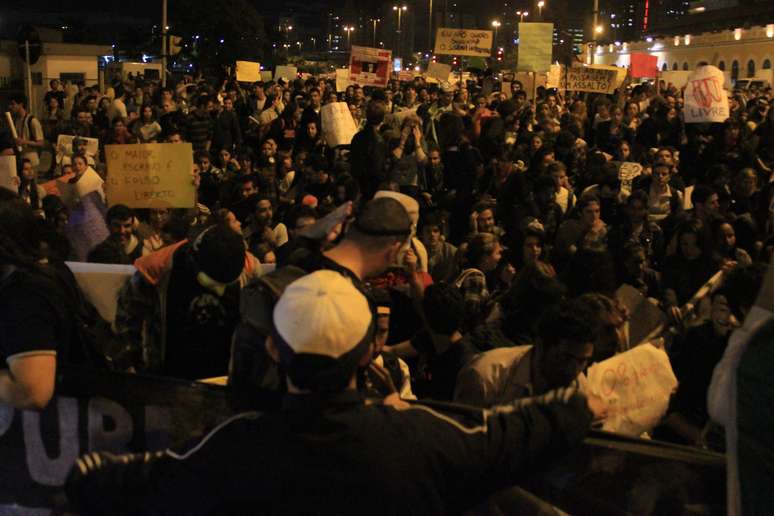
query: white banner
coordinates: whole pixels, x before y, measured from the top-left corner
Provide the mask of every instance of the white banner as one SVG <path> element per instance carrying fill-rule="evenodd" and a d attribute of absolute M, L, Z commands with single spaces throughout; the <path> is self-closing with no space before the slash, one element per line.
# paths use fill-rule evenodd
<path fill-rule="evenodd" d="M 711 65 L 699 67 L 688 79 L 684 93 L 685 104 L 684 115 L 686 123 L 705 123 L 724 122 L 729 116 L 729 105 L 727 95 L 723 88 L 725 78 L 722 71 Z"/>
<path fill-rule="evenodd" d="M 335 147 L 341 145 L 349 145 L 353 137 L 357 131 L 357 127 L 345 102 L 337 102 L 324 105 L 321 110 L 321 123 L 323 135 L 327 144 L 331 147 Z"/>

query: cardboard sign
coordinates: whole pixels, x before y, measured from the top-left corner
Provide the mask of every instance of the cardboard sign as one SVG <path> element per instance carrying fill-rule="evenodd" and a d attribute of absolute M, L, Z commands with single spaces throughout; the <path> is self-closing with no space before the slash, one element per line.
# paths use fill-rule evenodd
<path fill-rule="evenodd" d="M 617 70 L 611 70 L 587 67 L 571 67 L 562 78 L 562 82 L 567 90 L 574 91 L 612 94 L 616 88 Z"/>
<path fill-rule="evenodd" d="M 622 162 L 619 168 L 619 178 L 621 181 L 621 191 L 625 193 L 627 196 L 631 194 L 633 181 L 637 177 L 642 173 L 643 167 L 640 163 L 632 162 Z"/>
<path fill-rule="evenodd" d="M 293 66 L 285 65 L 278 65 L 275 69 L 274 76 L 275 80 L 284 79 L 287 81 L 293 81 L 297 78 L 298 74 L 297 67 Z"/>
<path fill-rule="evenodd" d="M 350 71 L 347 67 L 347 69 L 336 69 L 335 75 L 336 85 L 336 90 L 338 93 L 345 92 L 348 86 L 349 86 L 353 83 L 350 80 Z"/>
<path fill-rule="evenodd" d="M 391 50 L 387 50 L 353 45 L 350 54 L 350 80 L 362 86 L 386 87 L 391 72 L 390 68 L 392 63 L 392 54 Z"/>
<path fill-rule="evenodd" d="M 629 313 L 629 318 L 626 323 L 626 332 L 629 347 L 650 342 L 659 337 L 662 332 L 667 321 L 666 314 L 658 308 L 658 306 L 643 296 L 641 292 L 630 285 L 624 284 L 615 291 L 615 298 L 624 305 Z"/>
<path fill-rule="evenodd" d="M 72 143 L 75 136 L 71 135 L 65 135 L 59 134 L 57 140 L 57 150 L 59 154 L 70 155 L 73 153 Z M 80 139 L 86 141 L 86 153 L 90 156 L 96 156 L 99 151 L 99 140 L 94 138 L 78 137 Z"/>
<path fill-rule="evenodd" d="M 517 66 L 517 71 L 534 72 L 548 72 L 551 64 L 553 32 L 553 23 L 519 23 L 519 50 Z"/>
<path fill-rule="evenodd" d="M 690 75 L 684 93 L 685 104 L 684 109 L 685 123 L 724 122 L 729 116 L 729 105 L 727 95 L 723 88 L 724 80 L 723 72 L 711 65 L 699 67 L 694 73 Z"/>
<path fill-rule="evenodd" d="M 447 81 L 451 72 L 451 65 L 440 63 L 435 63 L 431 62 L 428 66 L 427 71 L 427 75 L 440 81 Z"/>
<path fill-rule="evenodd" d="M 133 208 L 190 208 L 195 205 L 196 189 L 192 179 L 193 161 L 191 143 L 184 144 L 148 144 L 110 145 L 106 147 L 107 168 L 108 172 L 107 195 L 110 205 L 123 204 Z"/>
<path fill-rule="evenodd" d="M 253 83 L 261 80 L 260 64 L 256 62 L 244 61 L 236 61 L 236 81 Z"/>
<path fill-rule="evenodd" d="M 273 79 L 273 75 L 272 71 L 261 71 L 260 74 L 260 80 L 264 82 L 268 82 L 272 80 Z"/>
<path fill-rule="evenodd" d="M 434 51 L 436 55 L 472 56 L 477 57 L 490 57 L 493 43 L 493 32 L 488 30 L 470 30 L 460 29 L 438 28 L 436 36 Z"/>
<path fill-rule="evenodd" d="M 679 70 L 679 71 L 661 71 L 661 79 L 667 87 L 671 84 L 678 89 L 682 89 L 688 83 L 688 77 L 694 72 L 688 71 Z"/>
<path fill-rule="evenodd" d="M 546 88 L 560 88 L 561 82 L 562 71 L 563 67 L 559 64 L 551 64 L 550 66 L 548 75 L 546 83 Z"/>
<path fill-rule="evenodd" d="M 0 187 L 2 187 L 12 191 L 17 192 L 19 188 L 18 184 L 17 165 L 15 155 L 4 155 L 0 157 Z"/>
<path fill-rule="evenodd" d="M 503 81 L 501 84 L 501 93 L 506 99 L 510 99 L 513 95 L 512 86 L 511 82 Z"/>
<path fill-rule="evenodd" d="M 634 78 L 656 78 L 658 74 L 658 60 L 657 56 L 644 53 L 631 53 L 631 63 L 630 67 L 631 71 L 631 76 Z"/>
<path fill-rule="evenodd" d="M 602 398 L 608 404 L 608 414 L 603 426 L 603 430 L 635 437 L 651 430 L 658 424 L 667 410 L 671 394 L 677 388 L 677 380 L 672 370 L 667 353 L 650 344 L 643 344 L 609 359 L 595 364 L 588 369 L 586 390 Z"/>
<path fill-rule="evenodd" d="M 357 127 L 345 102 L 337 102 L 324 105 L 321 110 L 321 123 L 323 135 L 327 144 L 331 147 L 335 147 L 341 145 L 349 145 L 352 139 L 357 132 Z"/>

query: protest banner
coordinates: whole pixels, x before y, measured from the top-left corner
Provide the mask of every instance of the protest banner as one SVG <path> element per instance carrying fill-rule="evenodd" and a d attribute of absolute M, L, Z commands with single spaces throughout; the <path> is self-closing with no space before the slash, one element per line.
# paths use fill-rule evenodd
<path fill-rule="evenodd" d="M 108 177 L 106 192 L 110 205 L 123 204 L 133 208 L 190 208 L 195 206 L 196 188 L 192 179 L 193 162 L 191 144 L 151 144 L 107 145 L 106 150 Z"/>
<path fill-rule="evenodd" d="M 17 165 L 15 155 L 4 155 L 0 157 L 0 187 L 17 192 L 19 187 L 18 186 Z"/>
<path fill-rule="evenodd" d="M 244 61 L 236 61 L 236 79 L 240 82 L 247 82 L 252 83 L 261 80 L 260 64 L 256 62 Z"/>
<path fill-rule="evenodd" d="M 439 63 L 435 63 L 431 62 L 428 66 L 427 71 L 427 76 L 434 78 L 440 81 L 447 81 L 451 72 L 451 66 L 447 64 Z"/>
<path fill-rule="evenodd" d="M 265 70 L 260 72 L 260 80 L 264 82 L 267 82 L 272 80 L 273 79 L 273 75 L 272 71 L 265 71 Z"/>
<path fill-rule="evenodd" d="M 336 89 L 337 93 L 345 92 L 348 86 L 349 86 L 353 83 L 350 80 L 350 71 L 347 67 L 343 69 L 336 69 L 335 73 Z"/>
<path fill-rule="evenodd" d="M 293 81 L 297 78 L 298 74 L 297 67 L 288 65 L 279 65 L 275 67 L 274 78 L 276 80 L 283 79 L 287 81 Z"/>
<path fill-rule="evenodd" d="M 619 169 L 619 178 L 621 182 L 621 191 L 625 193 L 627 196 L 631 194 L 633 180 L 642 173 L 643 167 L 640 163 L 632 162 L 621 162 Z"/>
<path fill-rule="evenodd" d="M 585 67 L 570 67 L 561 79 L 565 90 L 574 91 L 599 93 L 612 94 L 616 87 L 617 71 L 613 70 Z"/>
<path fill-rule="evenodd" d="M 519 51 L 517 65 L 517 71 L 530 72 L 548 72 L 551 64 L 553 32 L 553 23 L 519 23 L 518 27 L 519 33 Z"/>
<path fill-rule="evenodd" d="M 688 78 L 692 72 L 688 71 L 678 70 L 680 71 L 664 71 L 660 72 L 660 77 L 667 87 L 671 84 L 678 89 L 682 89 L 688 83 Z"/>
<path fill-rule="evenodd" d="M 493 41 L 493 32 L 488 30 L 474 30 L 442 28 L 437 29 L 434 52 L 437 55 L 471 56 L 476 57 L 490 57 Z"/>
<path fill-rule="evenodd" d="M 603 430 L 635 437 L 650 431 L 658 424 L 668 408 L 671 394 L 677 388 L 677 380 L 672 370 L 667 354 L 651 344 L 642 344 L 609 359 L 595 364 L 588 369 L 585 390 L 599 397 L 607 404 L 608 415 L 603 424 Z"/>
<path fill-rule="evenodd" d="M 401 70 L 398 74 L 398 80 L 401 82 L 412 82 L 414 78 L 414 74 L 412 71 L 408 70 Z M 447 77 L 448 79 L 448 74 Z"/>
<path fill-rule="evenodd" d="M 387 50 L 353 45 L 351 49 L 350 56 L 349 76 L 350 80 L 361 86 L 387 87 L 386 86 L 391 74 L 392 54 L 391 50 Z"/>
<path fill-rule="evenodd" d="M 632 78 L 656 78 L 658 75 L 658 58 L 657 56 L 644 53 L 631 53 L 630 70 Z"/>
<path fill-rule="evenodd" d="M 517 72 L 514 77 L 515 81 L 521 83 L 521 89 L 525 91 L 529 100 L 534 100 L 535 94 L 538 87 L 542 86 L 547 87 L 547 74 L 543 73 Z"/>
<path fill-rule="evenodd" d="M 331 147 L 335 147 L 341 145 L 349 145 L 353 137 L 357 131 L 357 127 L 345 102 L 336 102 L 324 105 L 321 110 L 321 123 L 323 135 L 327 144 Z"/>
<path fill-rule="evenodd" d="M 76 136 L 60 134 L 57 138 L 57 153 L 70 156 L 69 155 L 73 154 L 72 142 L 75 137 Z M 90 156 L 96 156 L 99 151 L 99 140 L 95 138 L 79 137 L 78 138 L 86 141 L 86 153 Z"/>
<path fill-rule="evenodd" d="M 587 65 L 588 69 L 589 68 L 604 70 L 611 70 L 616 72 L 616 76 L 614 84 L 614 88 L 620 87 L 623 83 L 627 76 L 629 71 L 628 68 L 611 65 L 595 64 Z"/>
<path fill-rule="evenodd" d="M 684 93 L 684 117 L 686 123 L 706 123 L 723 122 L 729 118 L 729 105 L 727 95 L 723 88 L 724 80 L 723 72 L 711 65 L 699 66 L 696 71 L 690 75 Z"/>

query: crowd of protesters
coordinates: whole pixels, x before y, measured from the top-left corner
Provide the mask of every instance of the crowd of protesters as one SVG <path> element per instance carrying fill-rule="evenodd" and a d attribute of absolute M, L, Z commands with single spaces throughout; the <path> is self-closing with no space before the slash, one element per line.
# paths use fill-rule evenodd
<path fill-rule="evenodd" d="M 623 84 L 614 95 L 563 92 L 539 87 L 532 95 L 516 81 L 507 93 L 488 71 L 457 84 L 389 81 L 387 88 L 350 87 L 338 93 L 333 79 L 292 77 L 251 84 L 186 77 L 170 88 L 136 76 L 115 82 L 108 93 L 81 86 L 67 97 L 57 83 L 46 97 L 46 116 L 38 120 L 27 113 L 25 98 L 10 101 L 19 139 L 4 131 L 1 151 L 18 154 L 22 167 L 17 195 L 5 192 L 0 203 L 0 262 L 7 278 L 19 270 L 48 269 L 39 277 L 20 278 L 1 288 L 17 290 L 1 296 L 4 335 L 14 336 L 0 347 L 0 356 L 13 373 L 0 369 L 0 402 L 42 409 L 53 394 L 53 369 L 63 352 L 116 369 L 196 379 L 228 375 L 231 360 L 232 384 L 285 391 L 283 349 L 261 353 L 267 336 L 286 340 L 285 348 L 296 349 L 291 337 L 243 308 L 277 278 L 261 277 L 264 264 L 276 264 L 276 272 L 333 270 L 348 278 L 367 299 L 375 327 L 374 363 L 360 365 L 356 387 L 365 396 L 457 402 L 486 409 L 582 383 L 586 367 L 636 346 L 626 330 L 631 314 L 617 294 L 625 285 L 639 292 L 668 316 L 660 344 L 667 352 L 680 385 L 656 436 L 683 443 L 723 448 L 707 415 L 706 392 L 731 333 L 751 307 L 774 249 L 774 117 L 772 89 L 730 92 L 730 117 L 723 123 L 685 124 L 682 92 L 670 84 Z M 105 143 L 191 143 L 198 203 L 191 209 L 135 210 L 116 204 L 104 214 L 109 236 L 87 252 L 89 262 L 133 264 L 137 271 L 120 291 L 114 324 L 94 351 L 76 344 L 88 315 L 67 313 L 42 288 L 85 305 L 63 263 L 74 257 L 70 232 L 72 209 L 40 184 L 61 176 L 74 184 L 90 170 L 105 178 Z M 349 146 L 330 147 L 325 140 L 320 111 L 330 102 L 346 102 L 359 129 Z M 52 147 L 58 134 L 74 135 L 72 156 Z M 711 279 L 704 313 L 694 295 Z M 44 171 L 39 156 L 49 145 L 56 157 Z M 100 139 L 99 151 L 90 153 L 81 137 Z M 315 311 L 303 302 L 291 309 Z M 41 360 L 52 377 L 44 382 Z"/>

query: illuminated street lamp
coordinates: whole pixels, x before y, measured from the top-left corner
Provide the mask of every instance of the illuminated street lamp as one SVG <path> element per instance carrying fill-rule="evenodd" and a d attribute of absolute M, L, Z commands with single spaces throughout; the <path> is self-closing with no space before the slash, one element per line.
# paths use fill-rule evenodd
<path fill-rule="evenodd" d="M 541 1 L 538 1 L 537 5 L 539 12 L 539 17 L 542 21 L 542 11 L 545 4 L 544 0 L 539 0 Z"/>
<path fill-rule="evenodd" d="M 495 47 L 497 44 L 497 38 L 498 30 L 501 25 L 501 22 L 497 20 L 493 20 L 491 23 L 492 28 L 493 26 L 494 32 L 494 41 Z"/>
<path fill-rule="evenodd" d="M 401 34 L 401 19 L 402 13 L 407 11 L 407 5 L 400 6 L 394 5 L 392 9 L 397 13 L 397 21 L 398 21 L 396 34 L 397 40 L 397 55 L 401 56 L 402 41 Z"/>
<path fill-rule="evenodd" d="M 517 11 L 516 13 L 520 20 L 520 22 L 522 22 L 524 21 L 524 17 L 526 17 L 530 14 L 529 13 L 528 11 Z"/>
<path fill-rule="evenodd" d="M 342 29 L 346 32 L 347 36 L 347 47 L 351 49 L 351 32 L 355 30 L 356 29 L 352 26 L 346 26 Z"/>

